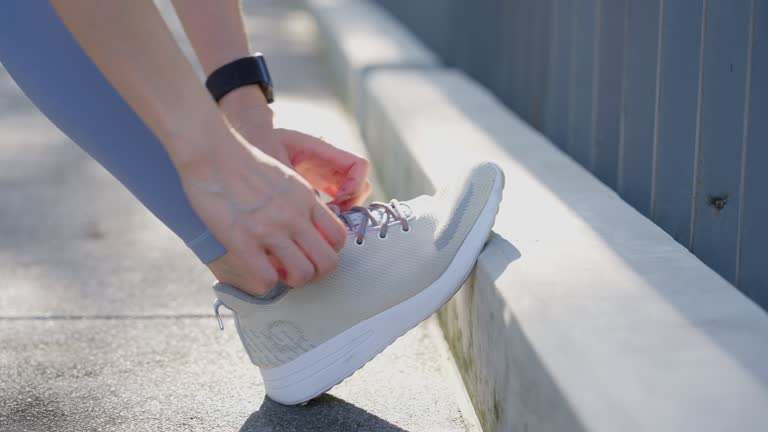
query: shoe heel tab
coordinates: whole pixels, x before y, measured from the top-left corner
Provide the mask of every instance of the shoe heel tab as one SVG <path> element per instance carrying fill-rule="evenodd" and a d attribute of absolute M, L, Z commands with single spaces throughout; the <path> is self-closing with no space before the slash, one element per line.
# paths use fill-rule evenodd
<path fill-rule="evenodd" d="M 231 285 L 219 282 L 217 282 L 213 287 L 216 297 L 229 309 L 236 313 L 244 311 L 251 305 L 266 305 L 274 303 L 284 296 L 291 288 L 284 284 L 279 283 L 268 292 L 259 296 L 253 296 Z"/>

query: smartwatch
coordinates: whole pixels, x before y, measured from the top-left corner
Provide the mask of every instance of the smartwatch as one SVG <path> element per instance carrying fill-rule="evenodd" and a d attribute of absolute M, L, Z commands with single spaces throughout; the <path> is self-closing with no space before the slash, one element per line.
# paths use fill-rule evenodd
<path fill-rule="evenodd" d="M 230 92 L 238 88 L 249 85 L 258 85 L 261 89 L 268 103 L 272 103 L 274 101 L 272 81 L 264 57 L 261 53 L 255 53 L 254 55 L 238 59 L 222 66 L 212 72 L 205 82 L 206 87 L 211 95 L 217 103 Z"/>

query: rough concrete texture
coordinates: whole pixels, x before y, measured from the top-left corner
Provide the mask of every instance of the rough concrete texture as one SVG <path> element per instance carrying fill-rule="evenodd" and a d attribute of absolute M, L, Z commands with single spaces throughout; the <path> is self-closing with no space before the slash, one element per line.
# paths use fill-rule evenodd
<path fill-rule="evenodd" d="M 490 93 L 458 71 L 434 70 L 382 70 L 372 72 L 366 82 L 367 143 L 380 172 L 400 174 L 383 176 L 386 189 L 403 197 L 423 192 L 452 178 L 464 164 L 479 160 L 493 160 L 505 169 L 507 186 L 492 237 L 468 283 L 440 314 L 440 320 L 485 431 L 679 431 L 768 430 L 768 315 L 689 252 L 503 106 Z"/>
<path fill-rule="evenodd" d="M 225 320 L 226 332 L 218 332 L 214 318 L 180 318 L 171 315 L 150 319 L 123 318 L 62 320 L 21 320 L 1 323 L 0 335 L 0 431 L 105 431 L 170 430 L 201 431 L 224 430 L 263 431 L 441 431 L 465 430 L 442 365 L 444 358 L 436 358 L 433 341 L 424 327 L 410 333 L 351 378 L 305 407 L 284 407 L 265 398 L 261 378 L 241 348 L 232 320 Z"/>
<path fill-rule="evenodd" d="M 40 115 L 0 67 L 0 306 L 0 431 L 117 430 L 374 431 L 467 431 L 450 371 L 450 356 L 426 325 L 417 327 L 348 380 L 305 407 L 286 408 L 265 399 L 260 377 L 240 345 L 231 318 L 225 318 L 225 331 L 220 333 L 212 314 L 211 276 L 181 242 L 137 203 L 123 188 Z M 342 147 L 363 151 L 357 132 L 326 85 L 327 75 L 313 48 L 317 33 L 312 19 L 294 0 L 244 2 L 253 45 L 267 54 L 277 85 L 276 122 L 320 134 Z M 158 4 L 179 38 L 182 34 L 166 0 Z M 192 52 L 182 38 L 187 54 Z"/>

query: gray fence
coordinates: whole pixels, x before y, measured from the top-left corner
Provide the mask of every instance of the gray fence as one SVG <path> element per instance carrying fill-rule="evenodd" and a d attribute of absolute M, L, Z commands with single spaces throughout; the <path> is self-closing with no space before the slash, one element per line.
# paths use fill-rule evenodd
<path fill-rule="evenodd" d="M 462 69 L 496 93 L 499 98 L 681 243 L 762 306 L 768 308 L 768 106 L 768 0 L 378 0 L 442 57 L 445 63 Z"/>

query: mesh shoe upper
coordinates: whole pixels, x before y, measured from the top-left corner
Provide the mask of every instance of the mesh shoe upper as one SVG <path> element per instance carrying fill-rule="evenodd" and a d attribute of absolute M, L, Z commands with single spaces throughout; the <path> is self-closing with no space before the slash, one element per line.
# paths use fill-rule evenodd
<path fill-rule="evenodd" d="M 240 336 L 253 363 L 260 367 L 269 368 L 284 364 L 356 324 L 406 300 L 430 285 L 445 271 L 489 199 L 498 171 L 494 165 L 486 163 L 475 167 L 457 181 L 441 189 L 433 196 L 421 196 L 402 203 L 411 212 L 407 218 L 409 231 L 402 230 L 399 222 L 392 222 L 387 231 L 386 238 L 379 238 L 379 227 L 372 227 L 367 230 L 362 246 L 356 243 L 357 236 L 352 232 L 348 234 L 347 243 L 340 254 L 337 270 L 323 280 L 311 282 L 298 289 L 289 289 L 274 299 L 256 298 L 226 285 L 218 284 L 214 287 L 220 301 L 234 311 Z"/>

